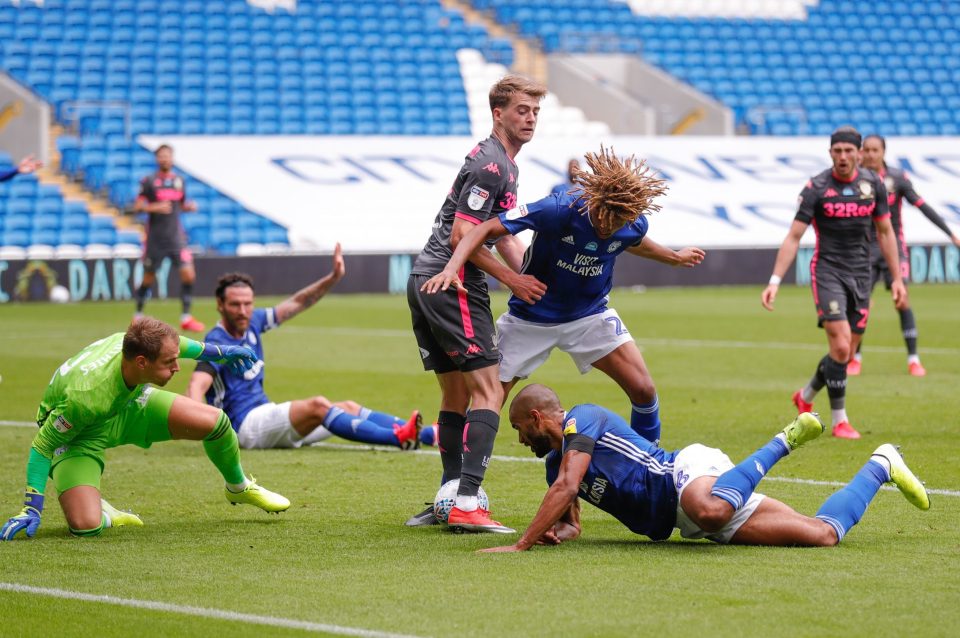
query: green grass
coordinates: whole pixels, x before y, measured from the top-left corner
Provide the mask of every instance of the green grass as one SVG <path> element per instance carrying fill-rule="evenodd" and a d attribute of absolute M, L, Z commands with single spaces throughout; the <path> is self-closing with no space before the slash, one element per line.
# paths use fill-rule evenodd
<path fill-rule="evenodd" d="M 928 378 L 909 378 L 897 320 L 886 295 L 879 293 L 867 340 L 863 375 L 849 381 L 848 412 L 865 437 L 859 441 L 817 440 L 774 468 L 771 477 L 847 482 L 880 442 L 900 442 L 911 466 L 936 491 L 930 512 L 917 512 L 896 492 L 882 491 L 840 547 L 825 549 L 752 548 L 673 540 L 654 544 L 632 534 L 603 512 L 585 504 L 582 539 L 556 548 L 539 548 L 522 555 L 477 555 L 474 550 L 504 542 L 504 537 L 452 535 L 438 528 L 406 529 L 401 523 L 435 493 L 440 467 L 436 456 L 328 448 L 243 452 L 245 469 L 293 501 L 291 511 L 274 518 L 249 508 L 226 506 L 220 480 L 196 443 L 170 442 L 146 451 L 131 447 L 110 450 L 102 489 L 113 504 L 140 512 L 147 527 L 113 529 L 93 541 L 72 539 L 51 493 L 38 537 L 0 545 L 0 581 L 423 636 L 627 636 L 663 631 L 686 636 L 953 636 L 960 626 L 958 559 L 960 555 L 960 429 L 957 424 L 960 353 L 956 338 L 960 303 L 957 286 L 913 286 L 911 291 Z M 611 300 L 642 347 L 661 396 L 664 447 L 677 448 L 697 441 L 720 447 L 736 460 L 753 451 L 794 415 L 789 394 L 806 382 L 825 349 L 807 289 L 786 287 L 772 315 L 760 309 L 758 288 L 662 289 L 639 294 L 618 291 Z M 433 376 L 422 372 L 403 297 L 336 295 L 267 337 L 267 391 L 275 401 L 321 394 L 404 415 L 416 406 L 435 418 L 439 394 Z M 126 327 L 132 304 L 0 305 L 0 420 L 29 421 L 54 368 L 85 344 Z M 0 635 L 9 636 L 304 635 L 298 630 L 0 591 Z M 485 484 L 499 521 L 524 529 L 546 490 L 541 465 L 493 462 Z M 565 404 L 594 401 L 627 415 L 628 403 L 612 382 L 598 372 L 580 377 L 566 355 L 556 354 L 534 377 L 556 388 Z M 32 428 L 0 426 L 0 492 L 8 516 L 18 510 Z M 768 480 L 760 489 L 810 515 L 836 487 Z M 505 423 L 496 446 L 499 455 L 529 457 Z M 174 322 L 179 308 L 173 302 L 149 305 L 159 317 Z M 200 320 L 215 320 L 211 299 L 196 301 Z M 192 365 L 188 363 L 169 388 L 182 393 Z M 816 405 L 827 413 L 825 396 Z"/>

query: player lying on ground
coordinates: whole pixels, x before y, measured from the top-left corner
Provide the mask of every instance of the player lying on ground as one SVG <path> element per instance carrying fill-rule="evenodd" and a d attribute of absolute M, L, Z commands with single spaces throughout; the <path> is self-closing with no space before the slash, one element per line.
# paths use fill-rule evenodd
<path fill-rule="evenodd" d="M 225 411 L 235 428 L 241 448 L 297 448 L 323 440 L 334 434 L 346 439 L 373 444 L 396 446 L 405 449 L 416 447 L 421 414 L 415 409 L 408 420 L 366 408 L 353 401 L 332 402 L 322 395 L 277 404 L 269 400 L 264 390 L 264 362 L 263 333 L 278 327 L 315 304 L 345 275 L 345 264 L 339 242 L 334 249 L 332 272 L 295 293 L 274 307 L 256 310 L 253 278 L 244 273 L 228 273 L 219 278 L 215 294 L 221 321 L 205 337 L 206 342 L 226 346 L 244 346 L 253 350 L 257 357 L 252 368 L 241 375 L 232 375 L 226 365 L 201 360 L 190 379 L 187 395 L 198 401 L 204 401 Z"/>
<path fill-rule="evenodd" d="M 754 491 L 759 482 L 778 460 L 821 434 L 825 427 L 814 413 L 801 414 L 770 441 L 735 467 L 722 451 L 697 444 L 672 452 L 662 450 L 636 434 L 621 417 L 600 406 L 586 404 L 564 411 L 556 394 L 549 387 L 533 384 L 522 389 L 510 405 L 510 421 L 519 434 L 519 441 L 546 460 L 547 480 L 550 486 L 534 519 L 515 545 L 484 550 L 495 552 L 528 550 L 535 544 L 557 544 L 577 537 L 581 530 L 578 496 L 614 516 L 632 531 L 655 540 L 666 540 L 677 527 L 684 538 L 707 538 L 719 543 L 789 546 L 829 546 L 837 544 L 860 519 L 882 484 L 893 481 L 911 504 L 923 510 L 930 509 L 929 497 L 923 485 L 910 471 L 893 445 L 881 444 L 849 484 L 826 499 L 814 518 L 801 515 L 785 504 Z"/>
<path fill-rule="evenodd" d="M 225 363 L 238 375 L 251 367 L 257 356 L 247 348 L 206 344 L 178 336 L 172 327 L 156 319 L 145 317 L 133 320 L 126 333 L 117 333 L 89 345 L 58 368 L 45 391 L 36 419 L 40 429 L 32 442 L 27 467 L 27 486 L 22 513 L 9 519 L 0 530 L 0 540 L 12 540 L 22 529 L 32 538 L 40 525 L 48 476 L 53 480 L 70 532 L 77 536 L 98 536 L 105 527 L 144 524 L 137 516 L 117 510 L 101 498 L 100 486 L 105 450 L 127 443 L 148 449 L 153 443 L 175 439 L 203 440 L 204 451 L 226 481 L 225 494 L 227 502 L 252 504 L 270 513 L 288 509 L 290 501 L 257 485 L 253 478 L 247 478 L 241 466 L 237 438 L 224 411 L 155 387 L 166 385 L 179 369 L 178 357 Z"/>

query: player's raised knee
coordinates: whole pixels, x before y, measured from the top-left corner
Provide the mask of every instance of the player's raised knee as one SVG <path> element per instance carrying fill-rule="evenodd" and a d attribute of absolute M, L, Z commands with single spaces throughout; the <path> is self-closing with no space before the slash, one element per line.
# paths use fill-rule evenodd
<path fill-rule="evenodd" d="M 332 401 L 321 395 L 319 395 L 308 399 L 309 408 L 313 416 L 317 418 L 324 418 L 329 409 L 333 406 Z"/>

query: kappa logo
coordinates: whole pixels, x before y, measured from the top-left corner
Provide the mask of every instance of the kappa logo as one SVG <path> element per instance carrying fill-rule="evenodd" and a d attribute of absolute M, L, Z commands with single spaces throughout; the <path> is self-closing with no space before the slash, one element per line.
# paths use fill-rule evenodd
<path fill-rule="evenodd" d="M 597 251 L 598 247 L 597 243 L 591 241 L 585 245 L 584 249 L 588 251 L 593 251 L 593 252 Z"/>
<path fill-rule="evenodd" d="M 476 354 L 483 352 L 482 348 L 476 344 L 470 344 L 467 349 L 466 352 L 467 355 Z"/>
<path fill-rule="evenodd" d="M 623 242 L 619 241 L 614 241 L 608 246 L 607 251 L 608 253 L 612 253 L 619 249 Z"/>
<path fill-rule="evenodd" d="M 826 198 L 833 197 L 837 197 L 838 195 L 837 191 L 835 189 L 831 188 L 827 188 L 827 190 L 823 193 L 823 197 Z"/>
<path fill-rule="evenodd" d="M 509 172 L 509 176 L 508 183 L 513 183 L 516 181 L 515 178 L 514 174 L 511 172 Z"/>
<path fill-rule="evenodd" d="M 489 191 L 483 189 L 478 186 L 473 186 L 470 191 L 467 202 L 469 208 L 476 211 L 481 209 L 484 205 L 489 197 Z"/>
<path fill-rule="evenodd" d="M 56 419 L 53 424 L 56 430 L 62 433 L 65 433 L 74 427 L 61 415 L 58 415 Z"/>
<path fill-rule="evenodd" d="M 420 355 L 423 360 L 427 359 L 430 355 L 429 351 L 424 348 L 420 347 L 419 348 Z"/>
<path fill-rule="evenodd" d="M 561 241 L 568 244 L 573 245 L 575 245 L 575 243 L 573 235 L 570 235 L 563 237 Z"/>
<path fill-rule="evenodd" d="M 496 163 L 490 162 L 482 168 L 491 173 L 495 174 L 499 176 L 501 175 L 499 167 Z"/>

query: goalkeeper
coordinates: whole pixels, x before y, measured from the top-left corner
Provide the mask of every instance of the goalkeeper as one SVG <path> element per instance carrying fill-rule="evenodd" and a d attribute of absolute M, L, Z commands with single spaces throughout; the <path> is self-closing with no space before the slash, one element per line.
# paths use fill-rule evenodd
<path fill-rule="evenodd" d="M 247 478 L 241 466 L 237 438 L 228 418 L 221 410 L 162 389 L 179 369 L 179 357 L 227 364 L 238 374 L 251 367 L 256 357 L 248 348 L 206 344 L 178 336 L 172 327 L 154 318 L 136 318 L 125 334 L 118 333 L 92 343 L 59 367 L 45 392 L 38 411 L 37 422 L 40 428 L 31 445 L 27 467 L 27 485 L 23 510 L 0 528 L 0 540 L 11 540 L 22 530 L 31 538 L 39 527 L 48 475 L 52 479 L 71 534 L 82 537 L 99 535 L 105 527 L 144 524 L 136 515 L 117 510 L 100 497 L 100 483 L 106 449 L 128 443 L 147 449 L 154 443 L 174 439 L 203 440 L 204 451 L 226 481 L 225 494 L 227 502 L 251 504 L 271 513 L 287 510 L 290 501 L 261 487 L 251 478 Z"/>

